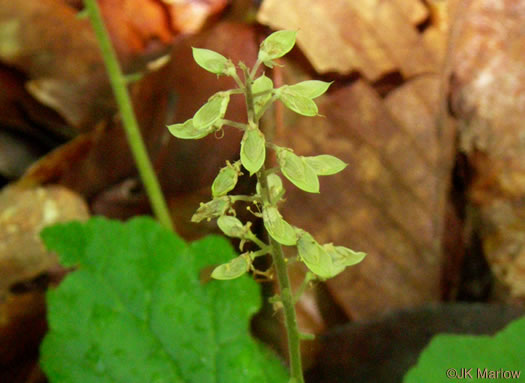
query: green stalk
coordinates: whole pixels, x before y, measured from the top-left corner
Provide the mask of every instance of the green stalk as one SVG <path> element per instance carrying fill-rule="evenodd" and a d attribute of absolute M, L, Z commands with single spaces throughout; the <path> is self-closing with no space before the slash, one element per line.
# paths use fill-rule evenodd
<path fill-rule="evenodd" d="M 286 260 L 283 253 L 281 245 L 270 236 L 271 252 L 280 290 L 281 300 L 283 307 L 288 343 L 288 347 L 290 367 L 291 382 L 296 383 L 304 383 L 300 346 L 300 334 L 297 321 L 292 290 L 287 268 Z M 252 81 L 252 77 L 247 68 L 243 66 L 246 82 L 245 87 L 245 94 L 249 123 L 259 127 L 259 123 L 256 117 L 254 103 L 254 99 L 251 86 Z M 261 191 L 263 202 L 263 209 L 272 204 L 267 179 L 267 173 L 264 165 L 261 170 L 256 174 L 261 187 Z"/>
<path fill-rule="evenodd" d="M 170 216 L 169 211 L 154 170 L 146 150 L 138 125 L 127 89 L 127 81 L 121 70 L 116 54 L 113 48 L 103 21 L 100 10 L 95 0 L 84 0 L 85 5 L 89 19 L 94 30 L 103 58 L 110 81 L 120 112 L 128 143 L 137 166 L 141 178 L 152 206 L 154 214 L 162 225 L 173 231 L 174 227 Z"/>

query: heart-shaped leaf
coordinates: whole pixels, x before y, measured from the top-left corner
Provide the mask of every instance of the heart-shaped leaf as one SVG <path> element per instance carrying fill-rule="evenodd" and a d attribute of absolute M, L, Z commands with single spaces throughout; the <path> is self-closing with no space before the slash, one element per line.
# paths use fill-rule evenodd
<path fill-rule="evenodd" d="M 280 362 L 261 347 L 250 335 L 250 317 L 260 308 L 261 300 L 258 285 L 246 276 L 228 282 L 210 281 L 203 284 L 199 277 L 201 270 L 211 265 L 235 259 L 234 251 L 223 237 L 209 237 L 188 245 L 150 218 L 140 218 L 124 223 L 95 218 L 87 222 L 58 225 L 44 230 L 42 236 L 48 248 L 58 253 L 62 263 L 69 267 L 76 266 L 77 270 L 69 274 L 59 286 L 48 293 L 48 321 L 50 329 L 41 347 L 41 364 L 51 383 L 73 383 L 86 382 L 109 383 L 211 383 L 216 382 L 243 383 L 247 382 L 284 383 L 288 381 Z"/>

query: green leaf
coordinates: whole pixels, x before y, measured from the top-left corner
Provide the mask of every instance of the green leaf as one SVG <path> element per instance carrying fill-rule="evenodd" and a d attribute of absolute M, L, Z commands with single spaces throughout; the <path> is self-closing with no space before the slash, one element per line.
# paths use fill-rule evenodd
<path fill-rule="evenodd" d="M 205 219 L 209 221 L 214 218 L 224 215 L 231 205 L 230 200 L 227 196 L 221 196 L 223 197 L 218 197 L 206 203 L 201 203 L 199 207 L 192 217 L 190 221 L 196 223 L 200 222 Z"/>
<path fill-rule="evenodd" d="M 299 157 L 289 150 L 285 149 L 278 150 L 278 161 L 282 172 L 285 177 L 296 186 L 302 190 L 313 193 L 319 193 L 320 186 L 318 178 L 315 172 L 307 163 L 303 157 Z"/>
<path fill-rule="evenodd" d="M 407 372 L 404 378 L 403 383 L 439 383 L 447 381 L 463 381 L 496 382 L 522 381 L 524 376 L 523 365 L 524 367 L 523 351 L 525 347 L 525 316 L 509 324 L 509 325 L 494 336 L 452 335 L 444 334 L 435 336 L 420 356 L 417 365 Z M 460 375 L 466 372 L 471 374 L 472 380 L 467 375 L 462 379 Z"/>
<path fill-rule="evenodd" d="M 246 273 L 249 269 L 251 264 L 250 258 L 245 255 L 240 255 L 229 262 L 216 267 L 213 271 L 211 275 L 214 279 L 221 280 L 228 280 L 235 279 L 241 276 Z"/>
<path fill-rule="evenodd" d="M 168 128 L 171 134 L 176 137 L 180 139 L 199 139 L 204 137 L 211 133 L 215 130 L 213 126 L 209 126 L 198 128 L 195 127 L 191 118 L 185 122 L 177 124 L 169 125 Z"/>
<path fill-rule="evenodd" d="M 226 235 L 230 237 L 238 238 L 242 238 L 247 234 L 247 229 L 238 218 L 231 216 L 227 216 L 225 215 L 218 218 L 217 223 L 222 232 Z"/>
<path fill-rule="evenodd" d="M 263 209 L 263 217 L 264 225 L 269 234 L 278 242 L 283 245 L 292 246 L 296 244 L 297 238 L 295 230 L 289 223 L 284 220 L 276 207 L 272 206 L 268 206 Z"/>
<path fill-rule="evenodd" d="M 192 47 L 192 51 L 195 62 L 204 69 L 212 73 L 219 75 L 223 74 L 230 75 L 233 67 L 233 71 L 235 68 L 232 62 L 220 54 L 211 50 Z"/>
<path fill-rule="evenodd" d="M 261 131 L 255 128 L 248 128 L 244 134 L 241 143 L 241 160 L 242 164 L 250 173 L 252 175 L 261 169 L 264 163 L 266 155 L 265 138 Z"/>
<path fill-rule="evenodd" d="M 327 155 L 317 155 L 319 156 L 304 157 L 307 164 L 314 170 L 317 175 L 322 176 L 332 175 L 344 170 L 348 165 L 342 161 L 335 156 Z"/>
<path fill-rule="evenodd" d="M 327 279 L 332 277 L 334 271 L 332 259 L 322 246 L 308 233 L 300 229 L 299 232 L 297 243 L 298 254 L 301 259 L 312 272 L 323 279 Z"/>
<path fill-rule="evenodd" d="M 291 50 L 295 44 L 297 31 L 284 30 L 275 32 L 270 35 L 261 43 L 260 48 L 258 55 L 258 60 L 262 62 L 267 66 L 272 67 L 271 59 L 272 60 L 279 58 L 283 56 Z"/>
<path fill-rule="evenodd" d="M 311 99 L 316 98 L 320 96 L 326 92 L 332 83 L 333 82 L 327 82 L 316 80 L 309 80 L 305 81 L 289 86 L 287 86 L 288 90 L 295 94 Z"/>
<path fill-rule="evenodd" d="M 258 284 L 246 276 L 227 282 L 212 281 L 204 284 L 198 279 L 202 268 L 231 260 L 236 255 L 225 238 L 209 237 L 189 245 L 149 218 L 138 218 L 125 223 L 96 218 L 87 222 L 57 225 L 43 230 L 42 238 L 49 249 L 57 252 L 63 265 L 78 265 L 77 270 L 69 274 L 58 287 L 47 293 L 49 331 L 41 347 L 41 364 L 51 383 L 204 383 L 287 382 L 286 374 L 278 360 L 263 349 L 250 335 L 250 317 L 260 308 L 261 302 Z"/>
<path fill-rule="evenodd" d="M 238 161 L 233 164 L 233 165 L 228 163 L 226 167 L 222 167 L 212 184 L 211 188 L 213 197 L 218 197 L 226 195 L 230 191 L 234 189 L 237 183 L 240 170 L 240 162 Z"/>
<path fill-rule="evenodd" d="M 254 106 L 256 115 L 258 115 L 261 110 L 270 99 L 271 99 L 272 95 L 271 91 L 273 88 L 273 83 L 271 79 L 267 77 L 263 74 L 253 82 L 252 89 L 253 94 L 261 93 L 266 91 L 267 93 L 256 96 L 254 102 Z"/>
<path fill-rule="evenodd" d="M 301 115 L 310 117 L 318 115 L 318 110 L 317 106 L 314 101 L 310 98 L 304 96 L 294 91 L 288 86 L 283 87 L 278 89 L 277 96 L 278 94 L 279 98 L 287 108 Z"/>
<path fill-rule="evenodd" d="M 224 117 L 229 102 L 230 96 L 228 92 L 219 92 L 211 97 L 208 102 L 201 107 L 195 114 L 193 118 L 193 124 L 196 128 L 200 129 L 212 126 L 216 126 L 220 124 L 220 120 Z"/>

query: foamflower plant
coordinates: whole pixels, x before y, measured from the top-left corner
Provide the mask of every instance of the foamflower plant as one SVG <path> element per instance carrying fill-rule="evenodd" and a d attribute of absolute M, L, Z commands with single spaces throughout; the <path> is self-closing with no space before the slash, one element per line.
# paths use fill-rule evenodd
<path fill-rule="evenodd" d="M 319 115 L 318 108 L 314 100 L 326 92 L 331 83 L 315 80 L 275 88 L 271 79 L 264 74 L 257 77 L 258 68 L 262 65 L 271 68 L 275 65 L 274 61 L 289 52 L 295 44 L 296 31 L 283 30 L 273 33 L 261 43 L 257 60 L 253 68 L 249 68 L 242 62 L 235 64 L 229 59 L 216 52 L 207 49 L 193 48 L 193 56 L 198 65 L 213 74 L 233 77 L 239 88 L 216 93 L 186 122 L 167 126 L 171 134 L 180 139 L 199 139 L 229 127 L 244 131 L 240 146 L 240 159 L 233 163 L 227 162 L 217 175 L 211 187 L 213 199 L 201 205 L 192 217 L 193 222 L 216 219 L 219 227 L 226 236 L 240 239 L 241 255 L 215 268 L 212 274 L 213 278 L 223 280 L 234 279 L 252 270 L 257 273 L 252 264 L 255 258 L 271 254 L 280 287 L 280 294 L 277 298 L 283 308 L 288 338 L 291 383 L 304 383 L 300 354 L 300 341 L 304 336 L 299 333 L 294 305 L 298 298 L 292 294 L 287 270 L 288 260 L 283 256 L 282 246 L 296 246 L 299 260 L 309 269 L 304 283 L 316 278 L 322 280 L 334 277 L 346 268 L 362 261 L 366 254 L 354 251 L 345 247 L 318 243 L 311 234 L 285 220 L 278 208 L 284 200 L 283 176 L 302 191 L 318 194 L 320 189 L 319 177 L 333 175 L 344 170 L 347 164 L 332 155 L 303 156 L 289 148 L 279 146 L 268 140 L 260 126 L 260 119 L 275 101 L 280 100 L 287 108 L 300 115 L 314 117 Z M 268 236 L 267 240 L 259 238 L 252 232 L 250 222 L 244 223 L 236 217 L 235 205 L 239 200 L 253 204 L 252 212 L 263 220 Z M 244 94 L 247 108 L 247 123 L 232 121 L 225 119 L 230 97 L 235 94 Z M 230 195 L 243 171 L 257 178 L 257 186 L 253 195 Z M 278 167 L 266 169 L 267 150 L 275 151 Z M 245 242 L 254 242 L 256 250 L 243 252 Z"/>

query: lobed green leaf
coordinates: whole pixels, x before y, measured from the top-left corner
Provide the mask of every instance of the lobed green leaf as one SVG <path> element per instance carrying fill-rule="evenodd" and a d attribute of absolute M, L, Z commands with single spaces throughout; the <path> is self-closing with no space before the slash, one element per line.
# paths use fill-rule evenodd
<path fill-rule="evenodd" d="M 50 290 L 47 295 L 49 331 L 41 347 L 41 365 L 51 383 L 211 383 L 218 382 L 241 383 L 247 382 L 284 383 L 289 380 L 281 363 L 250 336 L 250 317 L 260 308 L 261 302 L 259 287 L 253 280 L 245 276 L 226 283 L 214 281 L 202 283 L 199 277 L 201 270 L 211 265 L 227 262 L 236 256 L 232 247 L 223 237 L 209 237 L 189 245 L 150 218 L 137 218 L 124 223 L 95 218 L 85 223 L 62 224 L 47 228 L 41 234 L 48 249 L 57 252 L 62 263 L 79 267 L 63 280 L 58 288 Z"/>

